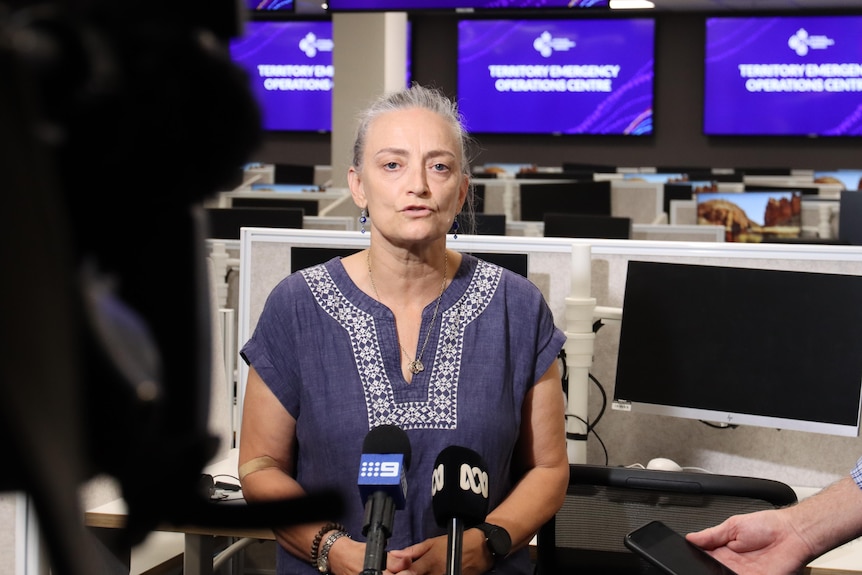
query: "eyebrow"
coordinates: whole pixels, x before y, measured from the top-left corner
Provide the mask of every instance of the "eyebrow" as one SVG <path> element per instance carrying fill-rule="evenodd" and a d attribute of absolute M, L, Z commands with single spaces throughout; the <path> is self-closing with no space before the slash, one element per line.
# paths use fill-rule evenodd
<path fill-rule="evenodd" d="M 388 147 L 377 151 L 373 156 L 376 157 L 386 154 L 392 154 L 402 156 L 407 156 L 410 154 L 406 149 L 393 147 Z M 432 150 L 425 154 L 423 159 L 434 158 L 444 156 L 451 158 L 456 158 L 457 156 L 453 152 L 446 150 Z"/>

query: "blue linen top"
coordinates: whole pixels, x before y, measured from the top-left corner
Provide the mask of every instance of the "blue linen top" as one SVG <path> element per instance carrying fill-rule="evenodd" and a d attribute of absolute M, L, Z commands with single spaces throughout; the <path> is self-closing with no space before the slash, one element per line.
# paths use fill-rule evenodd
<path fill-rule="evenodd" d="M 407 501 L 404 510 L 397 510 L 387 549 L 398 549 L 447 532 L 435 522 L 431 502 L 432 465 L 446 446 L 459 445 L 476 451 L 488 465 L 490 510 L 499 505 L 523 471 L 513 468 L 513 450 L 518 439 L 522 406 L 526 393 L 556 360 L 565 339 L 539 289 L 525 277 L 465 253 L 462 262 L 442 296 L 438 318 L 431 327 L 436 299 L 424 309 L 419 341 L 424 342 L 429 327 L 433 330 L 422 358 L 425 368 L 408 384 L 401 373 L 401 356 L 393 312 L 360 290 L 349 277 L 338 257 L 288 276 L 270 292 L 253 334 L 240 351 L 296 421 L 296 479 L 308 492 L 332 488 L 343 494 L 347 513 L 340 519 L 354 539 L 363 541 L 364 508 L 358 492 L 357 481 L 362 444 L 369 430 L 383 424 L 396 424 L 407 433 L 411 447 L 411 463 L 407 473 Z M 297 557 L 278 547 L 277 573 L 317 573 L 307 557 Z M 495 573 L 531 573 L 528 549 L 522 549 L 496 564 Z"/>

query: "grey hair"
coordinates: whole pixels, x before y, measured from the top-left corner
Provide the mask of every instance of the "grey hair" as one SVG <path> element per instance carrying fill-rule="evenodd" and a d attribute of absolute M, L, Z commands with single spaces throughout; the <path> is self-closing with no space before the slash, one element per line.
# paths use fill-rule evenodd
<path fill-rule="evenodd" d="M 359 122 L 353 147 L 352 165 L 357 171 L 361 171 L 369 126 L 377 118 L 386 113 L 417 108 L 428 110 L 441 116 L 452 128 L 459 142 L 461 170 L 464 175 L 471 176 L 470 153 L 473 147 L 473 141 L 465 129 L 462 117 L 455 101 L 449 98 L 439 90 L 414 83 L 408 88 L 384 95 L 375 100 L 371 105 L 358 115 Z M 475 228 L 473 187 L 472 183 L 462 212 L 461 233 L 474 233 Z"/>

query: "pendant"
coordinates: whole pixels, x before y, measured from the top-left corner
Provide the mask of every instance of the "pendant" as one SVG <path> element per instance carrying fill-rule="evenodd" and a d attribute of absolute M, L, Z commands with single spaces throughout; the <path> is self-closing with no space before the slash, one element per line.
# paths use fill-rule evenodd
<path fill-rule="evenodd" d="M 411 361 L 408 365 L 408 369 L 415 375 L 425 370 L 423 363 L 419 359 L 415 359 L 417 360 Z"/>

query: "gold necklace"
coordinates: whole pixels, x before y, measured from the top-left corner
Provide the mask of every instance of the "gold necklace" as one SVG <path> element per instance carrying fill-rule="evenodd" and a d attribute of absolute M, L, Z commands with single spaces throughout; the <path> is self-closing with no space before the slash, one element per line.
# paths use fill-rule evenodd
<path fill-rule="evenodd" d="M 410 356 L 399 340 L 399 346 L 405 356 L 409 360 L 408 369 L 415 375 L 425 370 L 425 367 L 421 360 L 428 343 L 439 309 L 446 284 L 446 273 L 448 265 L 448 251 L 444 251 L 444 263 L 443 278 L 440 293 L 437 300 L 430 325 L 424 341 L 419 353 L 414 360 Z M 366 260 L 370 282 L 375 294 L 377 300 L 382 303 L 377 289 L 373 279 L 370 260 L 370 249 L 366 253 Z"/>

